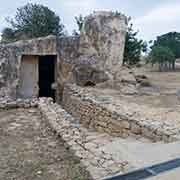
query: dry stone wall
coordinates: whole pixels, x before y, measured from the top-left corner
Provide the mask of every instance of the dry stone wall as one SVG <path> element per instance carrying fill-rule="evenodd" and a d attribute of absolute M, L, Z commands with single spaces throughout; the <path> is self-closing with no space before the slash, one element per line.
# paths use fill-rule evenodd
<path fill-rule="evenodd" d="M 83 88 L 73 85 L 67 84 L 65 88 L 63 95 L 63 100 L 62 104 L 65 109 L 69 112 L 77 119 L 79 119 L 82 124 L 86 127 L 97 130 L 99 132 L 104 132 L 109 134 L 113 136 L 120 136 L 125 138 L 131 135 L 138 135 L 146 137 L 154 141 L 162 141 L 169 142 L 177 140 L 180 138 L 180 133 L 179 129 L 174 126 L 165 123 L 161 121 L 156 121 L 152 119 L 151 121 L 147 121 L 144 117 L 136 116 L 137 113 L 131 114 L 127 113 L 127 108 L 125 108 L 126 104 L 116 104 L 122 107 L 121 111 L 110 109 L 103 105 L 104 103 L 102 98 L 99 102 L 96 97 L 96 99 L 89 93 Z"/>

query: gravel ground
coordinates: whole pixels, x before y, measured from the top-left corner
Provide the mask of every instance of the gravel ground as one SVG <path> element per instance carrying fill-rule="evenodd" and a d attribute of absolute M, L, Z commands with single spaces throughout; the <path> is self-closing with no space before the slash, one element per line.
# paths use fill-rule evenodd
<path fill-rule="evenodd" d="M 0 114 L 0 180 L 89 180 L 91 179 L 89 174 L 81 164 L 79 160 L 73 156 L 72 152 L 71 152 L 65 147 L 63 142 L 60 137 L 57 137 L 47 126 L 42 119 L 40 113 L 35 109 L 13 109 L 15 110 L 1 111 Z"/>

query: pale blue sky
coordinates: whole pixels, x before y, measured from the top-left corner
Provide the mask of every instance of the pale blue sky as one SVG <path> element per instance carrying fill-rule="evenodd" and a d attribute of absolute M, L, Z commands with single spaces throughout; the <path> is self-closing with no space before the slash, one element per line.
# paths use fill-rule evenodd
<path fill-rule="evenodd" d="M 127 15 L 132 17 L 132 21 L 135 25 L 135 28 L 140 31 L 139 36 L 148 41 L 152 39 L 161 34 L 171 31 L 180 31 L 180 0 L 125 0 L 66 0 L 4 0 L 0 0 L 1 4 L 0 9 L 0 32 L 7 24 L 4 18 L 8 16 L 13 16 L 15 13 L 17 8 L 24 5 L 28 2 L 39 3 L 47 6 L 54 11 L 61 17 L 62 21 L 69 33 L 76 28 L 74 17 L 80 14 L 86 15 L 96 10 L 110 10 L 119 11 Z"/>

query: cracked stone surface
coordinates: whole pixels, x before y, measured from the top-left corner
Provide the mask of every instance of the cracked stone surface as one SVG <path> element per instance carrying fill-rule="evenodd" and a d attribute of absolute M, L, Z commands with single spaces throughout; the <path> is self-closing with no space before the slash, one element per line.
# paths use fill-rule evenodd
<path fill-rule="evenodd" d="M 23 109 L 19 108 L 21 109 L 16 109 L 4 111 L 0 111 L 0 179 L 3 180 L 69 180 L 86 180 L 91 179 L 89 174 L 80 163 L 79 159 L 75 158 L 73 154 L 64 146 L 64 142 L 51 131 L 46 125 L 37 109 L 33 108 L 27 109 Z"/>

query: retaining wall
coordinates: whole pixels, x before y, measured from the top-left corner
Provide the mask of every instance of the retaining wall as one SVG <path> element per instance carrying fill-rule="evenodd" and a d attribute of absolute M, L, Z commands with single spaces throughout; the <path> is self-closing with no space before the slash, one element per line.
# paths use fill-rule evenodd
<path fill-rule="evenodd" d="M 127 137 L 132 134 L 146 137 L 154 141 L 161 141 L 170 142 L 179 139 L 178 132 L 179 134 L 179 130 L 173 126 L 170 126 L 160 121 L 153 121 L 155 120 L 148 121 L 143 117 L 129 116 L 127 112 L 123 112 L 122 108 L 121 112 L 114 110 L 110 109 L 104 106 L 102 102 L 98 101 L 92 96 L 85 91 L 84 89 L 74 85 L 67 84 L 64 89 L 63 98 L 62 104 L 64 108 L 76 118 L 80 120 L 80 121 L 85 127 L 94 129 L 100 132 L 104 132 L 109 134 L 115 136 Z"/>

